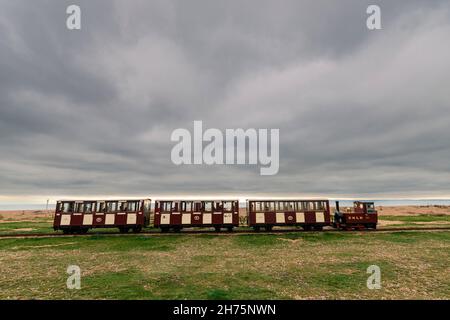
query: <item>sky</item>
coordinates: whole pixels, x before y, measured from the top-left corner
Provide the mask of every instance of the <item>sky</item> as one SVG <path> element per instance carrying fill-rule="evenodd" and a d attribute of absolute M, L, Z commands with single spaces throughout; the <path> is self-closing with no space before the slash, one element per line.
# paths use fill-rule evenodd
<path fill-rule="evenodd" d="M 319 1 L 315 0 L 238 0 L 221 1 L 199 0 L 99 0 L 93 1 L 71 0 L 0 0 L 0 202 L 41 202 L 47 199 L 97 197 L 240 196 L 379 198 L 450 198 L 450 2 L 434 0 L 370 0 Z M 175 165 L 171 160 L 171 151 L 175 143 L 169 139 L 176 128 L 192 129 L 194 120 L 201 120 L 205 128 L 279 129 L 279 173 L 261 177 L 258 165 Z M 81 30 L 67 30 L 66 7 L 75 3 L 81 7 Z M 380 5 L 382 30 L 368 30 L 366 8 L 371 4 Z"/>

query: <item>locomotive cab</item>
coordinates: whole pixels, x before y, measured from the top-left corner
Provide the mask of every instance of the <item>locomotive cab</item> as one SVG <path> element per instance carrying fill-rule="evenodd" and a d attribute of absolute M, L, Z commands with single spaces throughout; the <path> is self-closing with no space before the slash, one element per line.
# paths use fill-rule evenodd
<path fill-rule="evenodd" d="M 376 213 L 374 202 L 369 202 L 355 201 L 354 204 L 354 212 L 359 213 L 373 214 Z"/>

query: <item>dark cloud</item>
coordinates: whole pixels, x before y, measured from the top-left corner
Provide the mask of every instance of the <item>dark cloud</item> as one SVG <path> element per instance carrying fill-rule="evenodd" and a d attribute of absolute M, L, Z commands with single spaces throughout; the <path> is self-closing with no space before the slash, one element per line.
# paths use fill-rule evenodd
<path fill-rule="evenodd" d="M 70 31 L 65 28 L 65 8 L 74 1 L 41 0 L 33 1 L 0 1 L 0 170 L 0 197 L 85 195 L 211 194 L 282 194 L 340 196 L 449 196 L 450 121 L 448 85 L 450 81 L 450 45 L 447 40 L 450 33 L 450 6 L 448 1 L 377 1 L 382 10 L 383 30 L 369 31 L 365 26 L 366 8 L 373 1 L 254 0 L 213 2 L 208 0 L 178 1 L 75 1 L 82 7 L 82 30 Z M 172 130 L 180 127 L 192 129 L 194 120 L 203 120 L 204 128 L 280 128 L 280 170 L 277 176 L 260 176 L 258 166 L 175 166 L 170 159 Z"/>

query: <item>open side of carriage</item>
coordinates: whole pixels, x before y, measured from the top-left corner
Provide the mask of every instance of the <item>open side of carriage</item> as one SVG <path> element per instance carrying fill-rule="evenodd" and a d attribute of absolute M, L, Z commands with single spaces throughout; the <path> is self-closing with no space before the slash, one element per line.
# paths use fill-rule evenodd
<path fill-rule="evenodd" d="M 156 200 L 155 205 L 154 226 L 165 232 L 170 230 L 179 231 L 184 228 L 195 227 L 214 227 L 216 231 L 220 231 L 223 227 L 230 231 L 239 226 L 239 204 L 238 200 Z"/>
<path fill-rule="evenodd" d="M 92 228 L 119 228 L 120 231 L 125 233 L 132 229 L 135 232 L 140 232 L 142 228 L 146 226 L 150 223 L 151 211 L 151 199 L 127 199 L 125 200 L 66 200 L 58 201 L 56 207 L 53 226 L 54 230 L 61 230 L 65 233 L 85 233 Z"/>
<path fill-rule="evenodd" d="M 248 222 L 249 226 L 254 228 L 258 232 L 262 227 L 266 230 L 270 230 L 275 226 L 299 226 L 306 230 L 322 230 L 324 226 L 330 225 L 330 209 L 328 200 L 247 200 L 247 206 Z"/>

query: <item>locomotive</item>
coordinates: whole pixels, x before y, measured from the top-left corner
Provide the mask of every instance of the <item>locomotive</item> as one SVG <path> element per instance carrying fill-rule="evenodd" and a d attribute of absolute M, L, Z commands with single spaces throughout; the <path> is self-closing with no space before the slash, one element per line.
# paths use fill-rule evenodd
<path fill-rule="evenodd" d="M 351 229 L 376 229 L 378 218 L 377 211 L 375 210 L 375 206 L 373 202 L 355 201 L 353 205 L 353 209 L 348 208 L 345 212 L 341 212 L 339 207 L 339 203 L 337 200 L 336 205 L 336 210 L 334 216 L 333 228 L 344 229 L 348 230 Z"/>
<path fill-rule="evenodd" d="M 118 228 L 121 233 L 132 231 L 136 233 L 141 232 L 144 227 L 157 227 L 163 232 L 173 231 L 178 232 L 185 228 L 214 228 L 218 233 L 223 229 L 230 231 L 237 227 L 249 227 L 258 232 L 263 228 L 267 231 L 271 231 L 273 227 L 298 227 L 304 230 L 314 230 L 319 231 L 326 227 L 331 227 L 342 230 L 359 229 L 375 229 L 378 221 L 374 203 L 370 202 L 355 201 L 352 209 L 341 210 L 337 201 L 335 211 L 331 216 L 330 201 L 325 199 L 315 200 L 293 200 L 289 199 L 281 200 L 247 200 L 245 215 L 239 214 L 239 201 L 235 199 L 231 200 L 156 200 L 151 210 L 151 199 L 124 199 L 122 200 L 65 200 L 57 201 L 53 225 L 54 231 L 61 230 L 66 234 L 73 233 L 85 233 L 92 228 Z"/>

